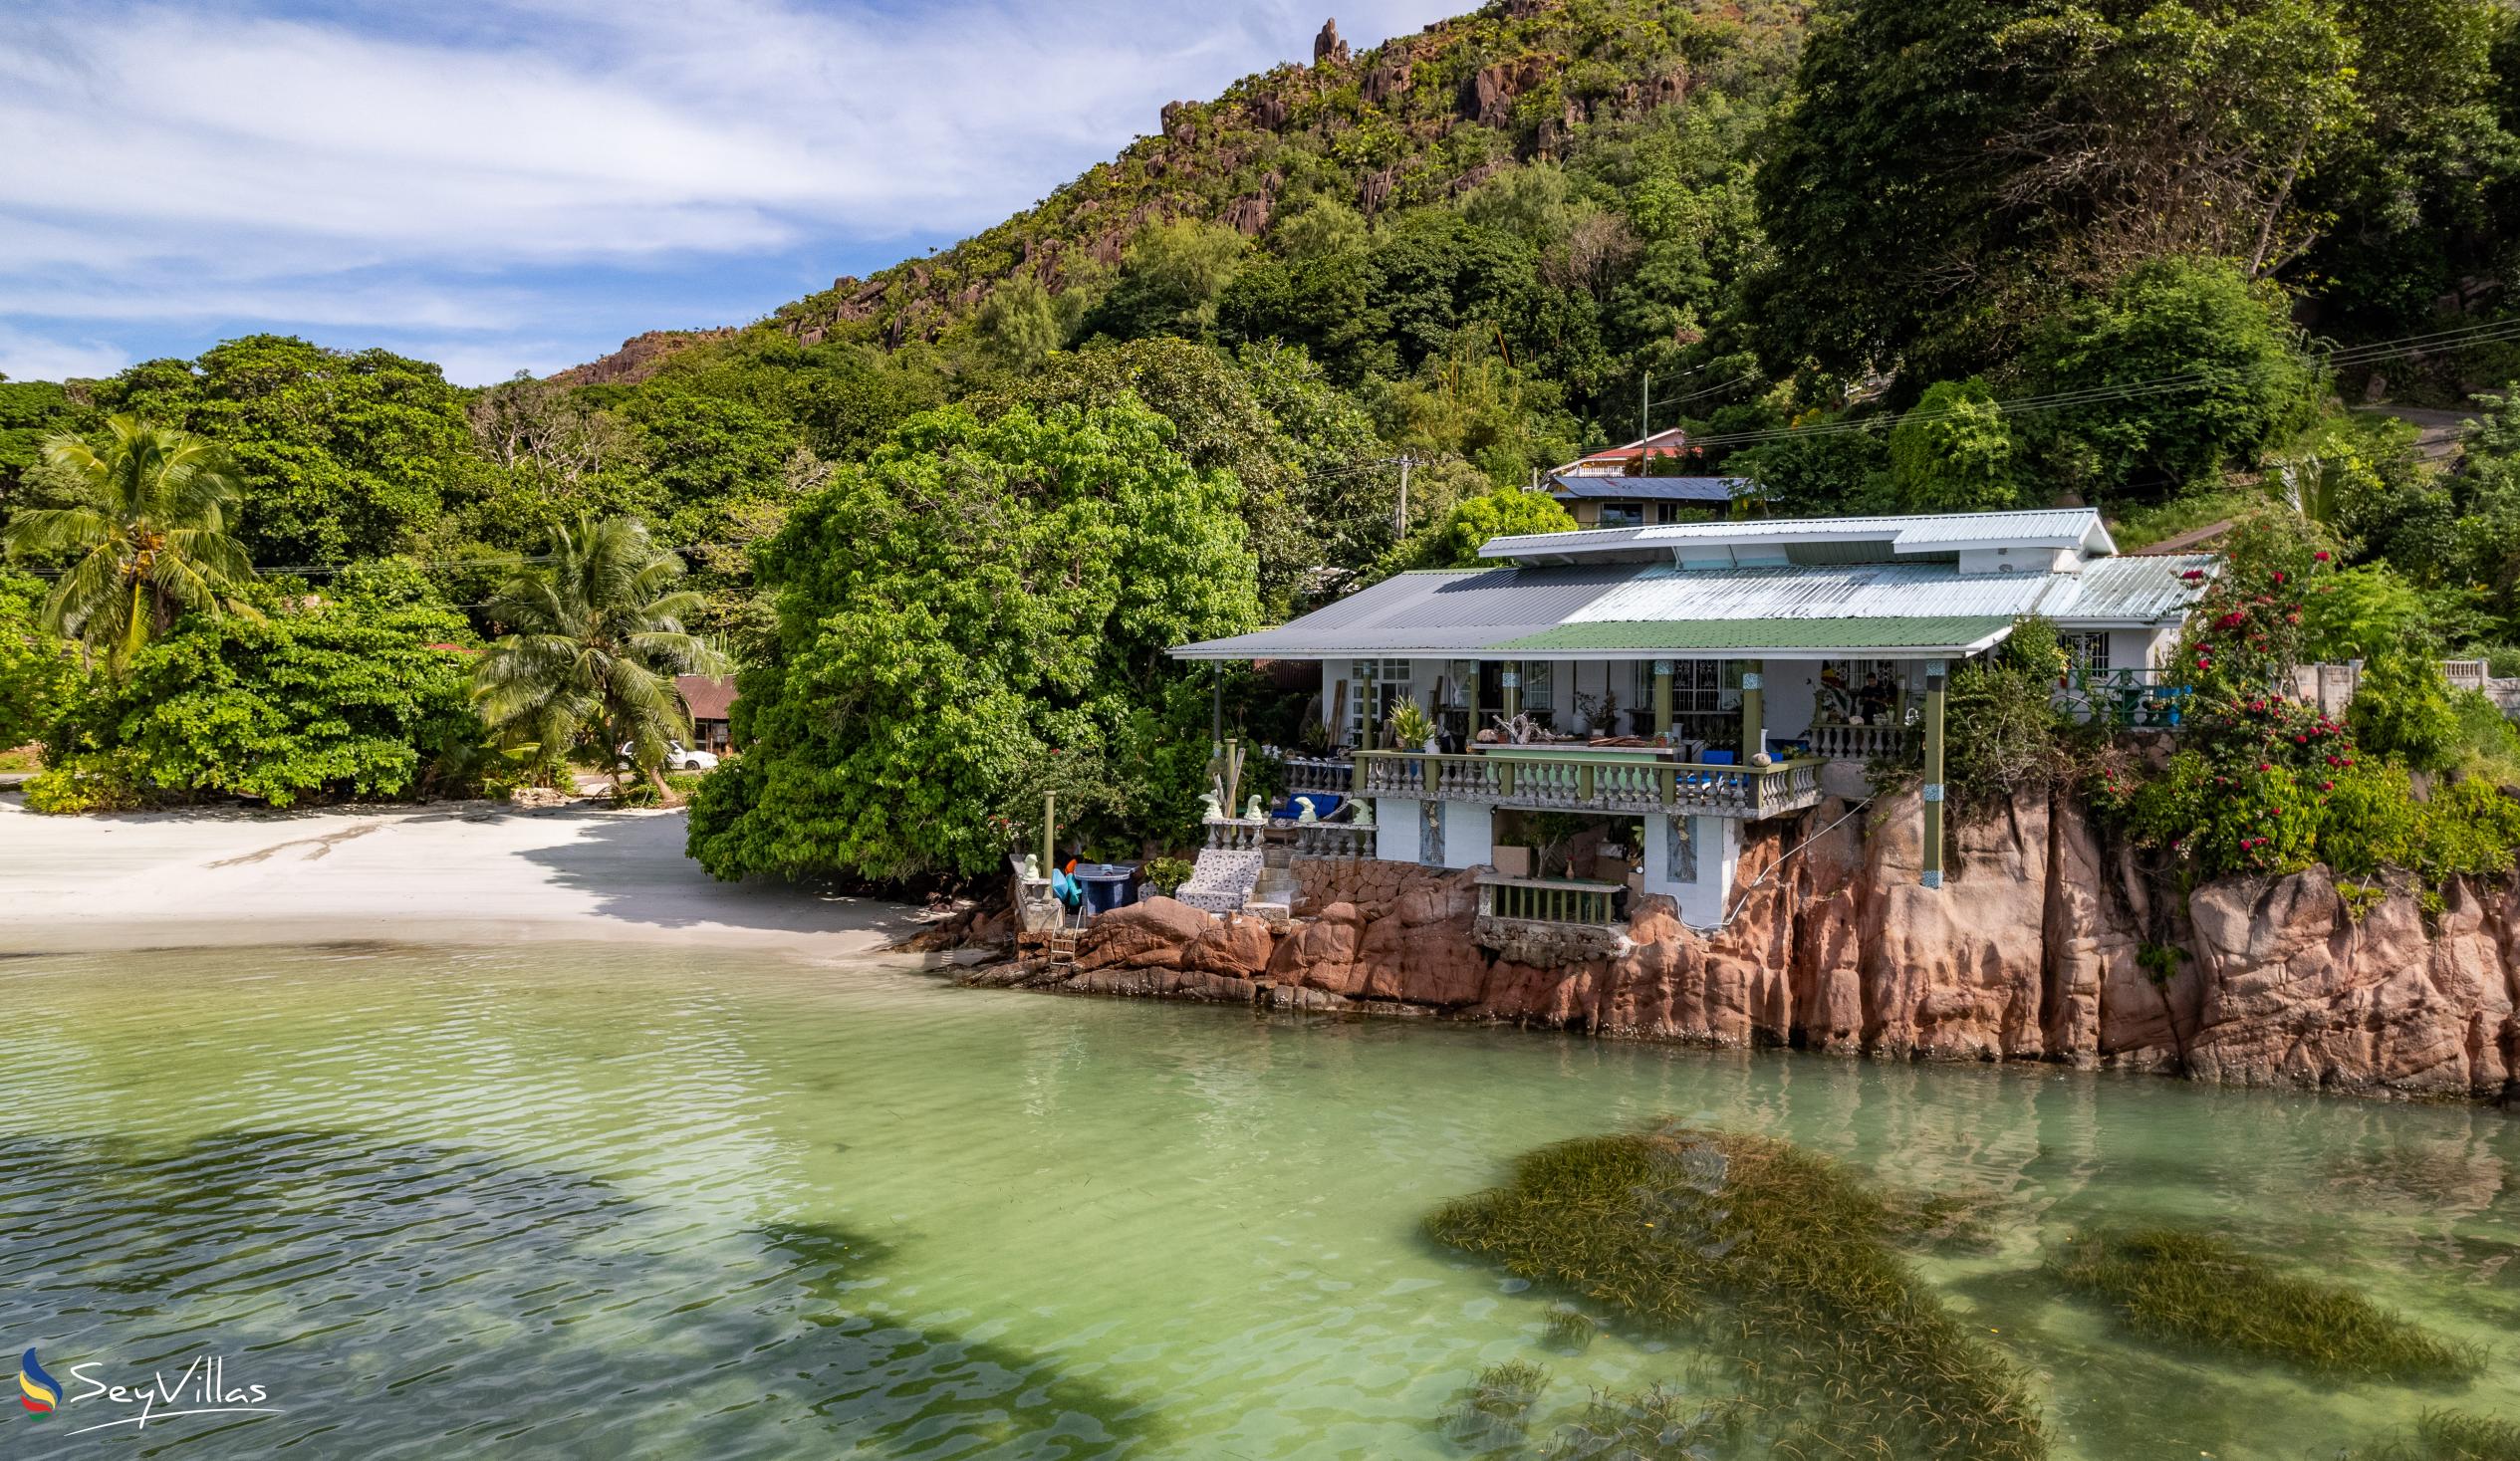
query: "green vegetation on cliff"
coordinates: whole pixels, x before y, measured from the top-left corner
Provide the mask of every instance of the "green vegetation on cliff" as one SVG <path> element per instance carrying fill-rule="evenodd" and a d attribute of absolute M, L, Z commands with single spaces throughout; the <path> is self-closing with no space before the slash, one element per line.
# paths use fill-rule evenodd
<path fill-rule="evenodd" d="M 1797 514 L 2095 501 L 2128 527 L 2128 543 L 2263 509 L 2318 535 L 2345 573 L 2323 641 L 2520 657 L 2520 418 L 2500 408 L 2447 459 L 2418 452 L 2412 427 L 2343 406 L 2368 395 L 2451 405 L 2520 377 L 2520 26 L 2500 0 L 2293 0 L 2253 5 L 1848 0 L 1805 5 L 1674 0 L 1508 0 L 1351 56 L 1343 44 L 1166 110 L 1158 127 L 1029 209 L 953 247 L 803 299 L 743 328 L 656 341 L 561 377 L 460 390 L 426 362 L 258 335 L 92 382 L 0 382 L 0 516 L 62 505 L 77 490 L 37 449 L 54 432 L 97 438 L 115 412 L 193 432 L 223 447 L 239 486 L 230 530 L 259 569 L 321 590 L 348 566 L 399 556 L 478 641 L 502 635 L 498 588 L 578 519 L 634 516 L 691 568 L 688 627 L 748 667 L 747 700 L 816 680 L 831 599 L 791 545 L 836 509 L 937 521 L 844 546 L 870 582 L 922 585 L 940 571 L 1039 586 L 1045 564 L 1022 537 L 935 546 L 972 512 L 1032 511 L 1036 432 L 1155 417 L 1144 472 L 1205 482 L 1239 536 L 1202 516 L 1197 559 L 1235 609 L 1181 621 L 1276 617 L 1399 567 L 1460 561 L 1475 536 L 1555 521 L 1514 489 L 1578 451 L 1636 436 L 1640 416 L 1692 431 L 1688 470 L 1747 478 L 1760 511 Z M 1006 846 L 996 822 L 1060 751 L 1097 833 L 1120 847 L 1178 835 L 1195 802 L 1153 740 L 1194 731 L 1189 676 L 1135 638 L 1070 676 L 966 671 L 1044 708 L 1004 745 L 1005 716 L 899 762 L 747 712 L 745 786 L 812 787 L 812 798 L 721 801 L 696 844 L 719 872 L 976 870 Z M 1097 642 L 1113 610 L 1049 593 L 1017 627 L 1024 642 Z M 900 633 L 888 654 L 984 653 L 962 625 Z M 933 834 L 890 827 L 904 796 L 936 799 Z M 28 543 L 16 566 L 57 577 L 67 554 Z M 1115 541 L 1093 561 L 1126 565 L 1156 550 Z M 949 768 L 1000 751 L 1012 758 L 976 780 Z"/>

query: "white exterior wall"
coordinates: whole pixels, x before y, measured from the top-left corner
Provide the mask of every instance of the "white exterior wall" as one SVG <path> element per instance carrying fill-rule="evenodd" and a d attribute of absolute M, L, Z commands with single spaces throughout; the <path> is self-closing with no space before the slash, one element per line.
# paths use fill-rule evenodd
<path fill-rule="evenodd" d="M 1822 662 L 1818 660 L 1788 660 L 1771 658 L 1764 662 L 1764 714 L 1770 739 L 1802 736 L 1813 721 Z"/>
<path fill-rule="evenodd" d="M 1377 828 L 1375 856 L 1379 860 L 1411 863 L 1420 862 L 1424 828 L 1423 821 L 1425 804 L 1418 798 L 1377 797 L 1371 799 Z"/>
<path fill-rule="evenodd" d="M 2110 665 L 2114 668 L 2154 668 L 2164 663 L 2175 645 L 2177 630 L 2173 628 L 2113 629 L 2110 633 Z"/>
<path fill-rule="evenodd" d="M 1491 864 L 1493 852 L 1493 820 L 1491 808 L 1479 803 L 1445 802 L 1443 813 L 1444 849 L 1442 866 L 1457 869 Z"/>

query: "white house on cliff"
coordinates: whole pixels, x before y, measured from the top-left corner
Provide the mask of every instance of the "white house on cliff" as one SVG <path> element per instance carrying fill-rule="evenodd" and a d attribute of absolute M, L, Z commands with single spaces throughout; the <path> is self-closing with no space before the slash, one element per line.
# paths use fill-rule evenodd
<path fill-rule="evenodd" d="M 1174 647 L 1180 659 L 1317 661 L 1325 727 L 1338 755 L 1299 768 L 1315 789 L 1371 804 L 1373 832 L 1353 835 L 1379 857 L 1458 868 L 1495 864 L 1539 813 L 1575 813 L 1640 829 L 1634 884 L 1675 898 L 1686 922 L 1713 926 L 1729 909 L 1743 823 L 1808 809 L 1831 789 L 1863 791 L 1863 766 L 1884 757 L 1921 761 L 1925 786 L 1926 884 L 1938 886 L 1945 681 L 1951 665 L 1998 646 L 2026 614 L 2053 620 L 2082 672 L 2076 686 L 2130 722 L 2176 717 L 2175 693 L 2158 686 L 2158 666 L 2215 560 L 2209 556 L 2121 556 L 2094 510 L 2062 509 L 1977 514 L 1673 523 L 1505 538 L 1484 545 L 1482 568 L 1404 573 L 1279 627 Z M 1499 905 L 1598 906 L 1597 882 L 1505 877 Z M 1403 699 L 1422 707 L 1438 732 L 1426 746 L 1391 747 L 1386 727 Z"/>

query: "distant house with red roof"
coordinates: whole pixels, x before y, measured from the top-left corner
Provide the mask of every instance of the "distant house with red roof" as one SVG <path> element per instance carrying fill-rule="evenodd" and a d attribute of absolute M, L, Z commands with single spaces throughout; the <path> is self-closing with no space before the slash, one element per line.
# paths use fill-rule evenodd
<path fill-rule="evenodd" d="M 683 674 L 675 677 L 675 687 L 691 717 L 693 731 L 692 748 L 722 754 L 731 749 L 731 708 L 737 697 L 734 675 Z"/>
<path fill-rule="evenodd" d="M 1683 429 L 1673 427 L 1643 438 L 1582 457 L 1552 469 L 1540 488 L 1566 507 L 1581 529 L 1653 526 L 1729 516 L 1732 503 L 1749 491 L 1747 482 L 1733 477 L 1682 474 L 1688 460 L 1702 455 L 1702 449 L 1691 446 Z"/>

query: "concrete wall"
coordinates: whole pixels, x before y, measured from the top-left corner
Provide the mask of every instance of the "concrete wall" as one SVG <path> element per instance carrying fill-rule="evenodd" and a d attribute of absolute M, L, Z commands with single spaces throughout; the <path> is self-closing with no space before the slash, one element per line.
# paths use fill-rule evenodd
<path fill-rule="evenodd" d="M 1463 868 L 1490 864 L 1493 853 L 1493 825 L 1491 808 L 1479 803 L 1449 802 L 1443 804 L 1444 867 Z"/>
<path fill-rule="evenodd" d="M 1423 847 L 1425 803 L 1417 798 L 1378 797 L 1371 799 L 1377 825 L 1376 853 L 1378 860 L 1419 863 Z"/>

